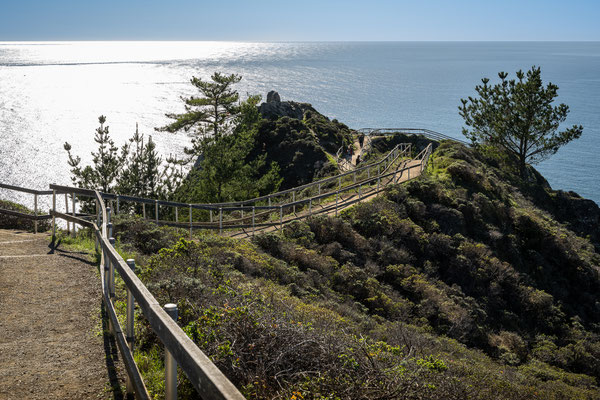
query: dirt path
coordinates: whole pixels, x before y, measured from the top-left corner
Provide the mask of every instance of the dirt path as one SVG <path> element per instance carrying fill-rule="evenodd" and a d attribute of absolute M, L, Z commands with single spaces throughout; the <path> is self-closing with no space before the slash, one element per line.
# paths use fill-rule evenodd
<path fill-rule="evenodd" d="M 362 148 L 362 147 L 358 138 L 356 138 L 354 144 L 353 142 L 354 150 L 351 159 L 351 163 L 355 168 L 357 159 L 361 152 Z"/>
<path fill-rule="evenodd" d="M 16 231 L 0 230 L 0 399 L 103 399 L 124 397 L 120 385 L 123 381 L 123 368 L 117 357 L 116 345 L 109 336 L 102 333 L 100 313 L 101 307 L 100 284 L 96 267 L 88 261 L 88 254 L 61 250 L 60 244 L 54 252 L 49 246 L 48 234 L 35 235 Z"/>

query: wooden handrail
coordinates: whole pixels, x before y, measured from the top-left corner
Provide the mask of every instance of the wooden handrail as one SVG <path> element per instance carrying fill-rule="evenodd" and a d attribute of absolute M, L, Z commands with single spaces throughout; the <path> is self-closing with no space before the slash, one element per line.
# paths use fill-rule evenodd
<path fill-rule="evenodd" d="M 18 217 L 35 221 L 39 221 L 51 219 L 52 217 L 50 214 L 46 215 L 37 215 L 28 214 L 11 210 L 0 208 L 0 214 L 4 214 Z"/>
<path fill-rule="evenodd" d="M 384 135 L 382 136 L 391 135 L 401 134 L 408 135 L 421 135 L 429 138 L 435 140 L 448 140 L 468 145 L 468 142 L 455 138 L 449 136 L 432 130 L 420 128 L 362 128 L 358 130 L 358 131 L 366 135 L 373 135 L 371 136 Z"/>
<path fill-rule="evenodd" d="M 120 351 L 125 362 L 128 375 L 135 388 L 136 399 L 146 399 L 150 398 L 130 351 L 115 311 L 106 283 L 106 278 L 103 265 L 107 260 L 120 275 L 128 290 L 132 292 L 136 301 L 150 325 L 165 347 L 173 356 L 203 399 L 240 400 L 244 398 L 239 391 L 169 316 L 142 282 L 128 266 L 111 244 L 108 237 L 107 226 L 108 217 L 103 194 L 93 191 L 100 208 L 101 229 L 93 222 L 51 209 L 51 216 L 75 223 L 92 229 L 99 244 L 101 257 L 101 274 L 103 298 Z M 55 194 L 60 192 L 73 193 L 86 196 L 90 195 L 90 190 L 84 189 L 74 191 L 70 188 L 57 185 L 51 185 Z"/>
<path fill-rule="evenodd" d="M 51 195 L 53 191 L 43 190 L 38 190 L 20 187 L 18 186 L 0 183 L 0 188 L 2 188 L 17 191 L 22 192 L 39 195 Z"/>
<path fill-rule="evenodd" d="M 401 146 L 405 144 L 399 144 L 392 149 L 386 157 L 373 163 L 362 166 L 354 170 L 346 172 L 303 185 L 281 191 L 267 195 L 241 201 L 218 203 L 198 203 L 194 204 L 184 203 L 162 200 L 151 199 L 133 196 L 121 195 L 99 192 L 104 199 L 116 200 L 117 198 L 126 201 L 163 206 L 178 207 L 192 207 L 193 209 L 219 211 L 219 207 L 225 210 L 247 204 L 252 204 L 294 192 L 296 192 L 328 183 L 341 179 L 352 174 L 359 173 L 388 161 L 396 149 L 405 152 L 409 149 Z M 95 197 L 95 191 L 91 189 L 85 189 L 59 185 L 51 184 L 50 188 L 56 190 L 58 194 L 64 193 L 69 194 L 73 193 L 88 197 Z"/>
<path fill-rule="evenodd" d="M 52 191 L 47 191 L 30 189 L 12 185 L 0 183 L 0 188 L 21 192 L 32 194 L 34 195 L 34 201 L 33 214 L 22 213 L 17 211 L 5 209 L 0 209 L 0 214 L 15 216 L 19 218 L 28 219 L 34 221 L 34 234 L 37 234 L 38 230 L 38 221 L 49 219 L 52 217 L 48 214 L 38 214 L 38 196 L 43 195 L 49 195 L 53 193 Z"/>
<path fill-rule="evenodd" d="M 244 398 L 238 390 L 185 333 L 161 306 L 150 292 L 114 248 L 108 235 L 107 222 L 109 218 L 105 201 L 110 200 L 138 202 L 160 206 L 190 207 L 190 235 L 192 225 L 208 229 L 223 229 L 268 227 L 283 224 L 283 209 L 293 210 L 292 216 L 284 222 L 301 219 L 307 216 L 295 214 L 296 207 L 312 203 L 335 195 L 336 201 L 327 204 L 315 213 L 336 211 L 379 193 L 387 185 L 379 186 L 383 178 L 395 183 L 397 175 L 416 168 L 423 170 L 432 152 L 431 143 L 410 161 L 420 161 L 418 165 L 407 165 L 408 161 L 402 159 L 410 149 L 410 145 L 398 144 L 382 160 L 348 172 L 273 194 L 239 202 L 211 204 L 189 204 L 104 193 L 94 190 L 51 184 L 50 191 L 36 191 L 0 183 L 0 187 L 36 194 L 53 194 L 53 208 L 48 216 L 33 216 L 37 219 L 57 218 L 92 229 L 101 255 L 102 296 L 116 341 L 125 363 L 128 376 L 135 390 L 136 399 L 148 399 L 149 395 L 139 372 L 115 311 L 109 287 L 104 265 L 111 265 L 120 275 L 128 291 L 132 293 L 143 314 L 160 340 L 188 377 L 203 399 L 240 400 Z M 58 212 L 56 208 L 56 195 L 65 193 L 96 199 L 99 222 L 95 223 L 75 215 Z M 320 194 L 286 202 L 282 204 L 257 207 L 256 202 L 299 191 L 338 180 L 339 187 Z M 219 222 L 194 223 L 191 218 L 191 209 L 219 210 Z M 252 208 L 252 225 L 240 223 L 251 217 L 222 221 L 222 211 L 247 211 Z M 280 221 L 255 222 L 255 210 L 265 210 L 268 215 L 274 210 L 280 210 Z M 356 173 L 375 167 L 384 164 L 383 172 L 380 167 L 375 175 L 356 181 Z M 341 178 L 355 173 L 353 184 L 341 187 Z M 358 190 L 358 194 L 339 200 L 339 194 Z M 161 223 L 182 226 L 178 222 L 156 221 Z M 369 188 L 364 194 L 360 191 L 364 186 Z M 13 215 L 28 215 L 12 211 Z M 53 223 L 53 236 L 56 227 Z M 255 204 L 250 207 L 243 204 Z M 377 188 L 371 187 L 376 182 Z"/>

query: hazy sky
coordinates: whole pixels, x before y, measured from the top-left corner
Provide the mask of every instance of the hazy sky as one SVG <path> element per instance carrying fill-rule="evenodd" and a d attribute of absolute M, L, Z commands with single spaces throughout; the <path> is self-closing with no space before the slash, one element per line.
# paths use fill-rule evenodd
<path fill-rule="evenodd" d="M 0 0 L 0 41 L 25 40 L 237 40 L 244 41 L 401 40 L 600 40 L 600 0 L 506 0 L 500 1 L 478 0 L 297 0 L 293 1 L 277 0 L 159 0 Z"/>

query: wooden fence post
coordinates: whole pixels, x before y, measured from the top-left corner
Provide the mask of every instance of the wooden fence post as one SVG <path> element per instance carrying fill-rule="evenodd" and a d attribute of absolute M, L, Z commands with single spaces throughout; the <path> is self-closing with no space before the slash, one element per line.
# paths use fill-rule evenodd
<path fill-rule="evenodd" d="M 114 263 L 110 263 L 109 274 L 109 293 L 110 297 L 114 302 L 115 296 L 115 265 L 112 264 Z M 114 249 L 115 245 L 115 240 L 113 236 L 109 237 L 109 242 L 110 244 Z"/>
<path fill-rule="evenodd" d="M 72 195 L 72 214 L 74 218 L 76 215 L 76 196 L 74 192 Z M 71 234 L 73 238 L 76 236 L 76 225 L 74 221 L 72 224 L 72 229 Z"/>
<path fill-rule="evenodd" d="M 174 358 L 170 352 L 165 348 L 165 400 L 177 400 L 177 364 Z M 168 303 L 164 307 L 165 312 L 176 322 L 178 317 L 178 309 L 176 304 Z"/>
<path fill-rule="evenodd" d="M 37 234 L 38 230 L 38 222 L 37 218 L 38 214 L 37 210 L 38 208 L 38 195 L 36 194 L 34 194 L 34 214 L 35 218 L 34 223 L 34 234 Z"/>
<path fill-rule="evenodd" d="M 56 219 L 54 215 L 54 214 L 56 211 L 56 190 L 53 189 L 53 196 L 52 207 L 53 211 L 52 222 L 52 242 L 55 242 L 56 234 Z"/>
<path fill-rule="evenodd" d="M 96 226 L 99 228 L 97 229 L 101 229 L 100 218 L 100 210 L 98 201 L 96 198 L 95 202 L 96 218 Z M 97 235 L 94 235 L 95 241 L 95 250 L 97 254 L 99 251 L 99 241 Z"/>
<path fill-rule="evenodd" d="M 69 214 L 68 196 L 68 194 L 66 193 L 64 194 L 65 202 L 65 213 L 68 214 Z M 67 231 L 69 234 L 71 230 L 70 227 L 70 222 L 68 221 L 66 221 L 67 225 Z"/>
<path fill-rule="evenodd" d="M 127 300 L 126 323 L 126 338 L 127 342 L 133 356 L 134 350 L 134 343 L 135 339 L 134 334 L 134 297 L 130 289 L 127 286 Z M 134 392 L 133 385 L 129 376 L 129 374 L 126 374 L 126 388 L 127 394 L 133 395 Z M 135 261 L 134 259 L 128 259 L 127 264 L 135 275 L 136 270 Z"/>

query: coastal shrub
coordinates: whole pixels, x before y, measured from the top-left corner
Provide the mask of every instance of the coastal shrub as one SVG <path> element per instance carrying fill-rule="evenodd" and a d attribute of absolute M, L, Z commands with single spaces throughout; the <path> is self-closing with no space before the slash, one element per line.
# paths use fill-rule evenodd
<path fill-rule="evenodd" d="M 184 235 L 183 231 L 167 227 L 161 227 L 139 216 L 124 214 L 116 214 L 112 220 L 113 226 L 113 236 L 130 249 L 145 255 L 157 253 L 160 249 L 170 247 L 178 240 L 180 236 Z"/>
<path fill-rule="evenodd" d="M 154 256 L 140 275 L 160 302 L 177 301 L 181 311 L 180 324 L 249 398 L 309 398 L 457 398 L 472 399 L 597 398 L 600 354 L 598 293 L 598 256 L 588 238 L 581 238 L 540 208 L 511 183 L 492 184 L 502 175 L 467 148 L 442 143 L 438 166 L 453 165 L 446 158 L 455 153 L 474 163 L 492 190 L 471 191 L 450 176 L 432 175 L 386 190 L 382 196 L 344 211 L 340 218 L 318 217 L 288 225 L 280 232 L 257 235 L 252 241 L 240 241 L 211 234 L 198 234 L 193 241 L 181 240 Z M 151 333 L 140 328 L 142 352 L 158 346 Z M 389 365 L 360 349 L 372 349 L 376 342 Z M 181 375 L 181 387 L 191 388 Z M 398 355 L 387 346 L 402 348 Z M 370 362 L 380 367 L 365 369 Z"/>
<path fill-rule="evenodd" d="M 159 302 L 177 302 L 180 312 L 179 325 L 247 397 L 252 399 L 327 398 L 354 399 L 396 398 L 401 399 L 433 398 L 516 399 L 539 396 L 543 398 L 593 398 L 596 389 L 589 377 L 575 375 L 541 364 L 522 364 L 526 343 L 517 333 L 501 330 L 491 336 L 501 362 L 521 365 L 518 369 L 497 363 L 480 352 L 476 352 L 434 333 L 443 332 L 469 342 L 485 319 L 475 300 L 462 297 L 460 286 L 450 287 L 440 281 L 432 280 L 417 267 L 409 264 L 389 265 L 382 270 L 373 261 L 360 266 L 347 263 L 336 269 L 297 271 L 297 279 L 286 287 L 265 279 L 277 263 L 289 273 L 294 269 L 285 266 L 287 262 L 259 252 L 259 246 L 212 235 L 199 235 L 194 242 L 183 239 L 153 257 L 140 274 Z M 139 359 L 144 374 L 160 377 L 162 347 L 144 322 L 140 321 L 138 328 Z M 286 235 L 272 234 L 258 235 L 257 243 L 271 242 L 265 248 L 278 250 L 281 257 L 297 257 L 295 251 L 310 250 L 294 240 L 292 231 Z M 194 390 L 180 370 L 179 375 L 179 393 L 182 398 L 195 398 Z M 564 362 L 574 366 L 581 359 L 575 356 L 578 346 L 574 344 L 560 353 Z M 472 245 L 468 250 L 480 258 L 490 254 Z M 161 394 L 160 384 L 150 378 L 153 393 Z M 314 274 L 330 277 L 330 289 L 327 281 L 316 281 Z M 301 243 L 312 236 L 302 227 Z M 399 321 L 413 321 L 420 328 Z M 579 335 L 574 324 L 573 337 Z"/>

